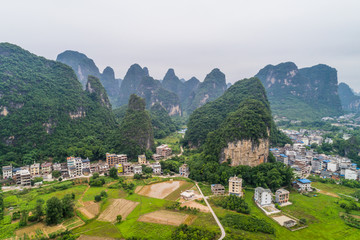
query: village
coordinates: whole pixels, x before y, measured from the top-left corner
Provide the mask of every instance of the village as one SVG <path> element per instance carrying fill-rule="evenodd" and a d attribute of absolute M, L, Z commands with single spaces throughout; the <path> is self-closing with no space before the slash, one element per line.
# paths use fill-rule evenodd
<path fill-rule="evenodd" d="M 98 162 L 91 163 L 89 159 L 83 159 L 80 157 L 68 157 L 65 163 L 55 163 L 45 162 L 41 164 L 39 163 L 35 163 L 29 166 L 24 166 L 16 168 L 12 167 L 11 165 L 2 167 L 2 174 L 4 185 L 16 185 L 19 187 L 28 187 L 32 185 L 38 186 L 43 184 L 43 181 L 34 182 L 35 179 L 41 179 L 45 181 L 52 181 L 54 177 L 59 178 L 62 180 L 69 180 L 81 177 L 86 177 L 96 173 L 107 175 L 111 168 L 116 168 L 119 175 L 126 175 L 143 174 L 143 167 L 151 167 L 153 175 L 161 175 L 162 173 L 161 165 L 158 161 L 172 156 L 172 149 L 165 144 L 156 147 L 156 153 L 152 155 L 152 162 L 146 159 L 146 155 L 139 155 L 136 163 L 128 161 L 126 154 L 116 154 L 106 153 L 106 161 L 99 160 Z M 180 175 L 187 177 L 188 175 L 188 168 L 186 164 L 180 168 Z M 3 187 L 3 190 L 7 189 L 9 187 Z"/>

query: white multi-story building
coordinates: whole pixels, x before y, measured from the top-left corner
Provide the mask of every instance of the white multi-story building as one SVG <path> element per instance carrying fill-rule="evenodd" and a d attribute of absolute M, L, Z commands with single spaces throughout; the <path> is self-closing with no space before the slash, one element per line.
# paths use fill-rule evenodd
<path fill-rule="evenodd" d="M 80 157 L 74 158 L 76 157 L 68 157 L 67 160 L 67 166 L 69 171 L 69 175 L 70 177 L 81 176 L 82 174 L 83 164 L 82 160 L 83 161 Z"/>
<path fill-rule="evenodd" d="M 298 187 L 298 191 L 312 191 L 311 182 L 310 180 L 306 179 L 298 179 L 296 180 L 296 184 Z"/>
<path fill-rule="evenodd" d="M 329 162 L 327 165 L 327 170 L 332 172 L 336 172 L 338 169 L 338 164 L 335 162 Z"/>
<path fill-rule="evenodd" d="M 2 167 L 3 177 L 3 179 L 8 179 L 12 178 L 13 175 L 12 174 L 13 169 L 11 165 L 10 166 L 6 166 Z"/>
<path fill-rule="evenodd" d="M 353 180 L 357 180 L 357 175 L 358 175 L 356 171 L 349 169 L 345 169 L 345 179 Z"/>
<path fill-rule="evenodd" d="M 269 189 L 265 189 L 261 187 L 256 187 L 258 188 L 255 188 L 254 200 L 260 205 L 262 206 L 269 205 L 272 203 L 272 194 L 270 190 Z"/>
<path fill-rule="evenodd" d="M 153 168 L 153 173 L 157 175 L 160 175 L 161 173 L 161 164 L 158 162 L 151 164 L 152 170 Z"/>
<path fill-rule="evenodd" d="M 39 163 L 35 163 L 31 165 L 30 166 L 30 172 L 31 176 L 36 177 L 34 176 L 39 176 L 40 174 L 40 165 Z"/>
<path fill-rule="evenodd" d="M 243 195 L 242 190 L 242 179 L 237 177 L 238 176 L 234 176 L 229 178 L 229 195 L 235 195 L 241 197 Z"/>

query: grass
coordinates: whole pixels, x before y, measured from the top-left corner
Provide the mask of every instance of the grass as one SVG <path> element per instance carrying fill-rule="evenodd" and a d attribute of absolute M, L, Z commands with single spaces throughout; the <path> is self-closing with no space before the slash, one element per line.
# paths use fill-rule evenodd
<path fill-rule="evenodd" d="M 178 199 L 179 197 L 180 199 L 180 193 L 193 187 L 194 185 L 194 183 L 190 182 L 186 182 L 184 183 L 177 189 L 165 197 L 166 200 L 172 200 L 174 201 Z"/>
<path fill-rule="evenodd" d="M 211 185 L 203 183 L 198 183 L 198 185 L 203 193 L 205 195 L 203 196 L 208 196 L 212 195 L 211 189 Z"/>
<path fill-rule="evenodd" d="M 101 192 L 106 190 L 106 188 L 104 187 L 90 187 L 86 192 L 83 197 L 83 202 L 90 201 L 94 201 L 94 199 L 96 195 L 100 195 Z"/>
<path fill-rule="evenodd" d="M 312 185 L 313 187 L 329 192 L 333 193 L 338 194 L 352 195 L 356 190 L 357 189 L 347 187 L 339 184 L 334 184 L 317 182 L 313 182 Z"/>
<path fill-rule="evenodd" d="M 121 234 L 118 230 L 112 223 L 93 220 L 91 222 L 85 225 L 75 229 L 72 232 L 75 234 L 82 234 L 86 235 L 103 237 L 116 238 L 122 238 Z"/>

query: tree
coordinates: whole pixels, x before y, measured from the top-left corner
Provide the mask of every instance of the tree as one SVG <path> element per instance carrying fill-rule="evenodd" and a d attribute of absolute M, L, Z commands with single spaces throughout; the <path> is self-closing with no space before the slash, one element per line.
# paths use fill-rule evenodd
<path fill-rule="evenodd" d="M 37 221 L 39 221 L 44 215 L 43 207 L 44 201 L 43 199 L 37 199 L 36 204 L 34 211 L 34 215 Z"/>
<path fill-rule="evenodd" d="M 46 222 L 48 225 L 57 224 L 60 222 L 63 216 L 63 209 L 62 202 L 56 197 L 51 197 L 46 203 Z"/>
<path fill-rule="evenodd" d="M 107 191 L 102 191 L 100 194 L 101 197 L 107 197 L 108 196 L 106 192 Z"/>
<path fill-rule="evenodd" d="M 4 219 L 3 218 L 4 212 L 4 208 L 3 197 L 4 196 L 0 195 L 0 220 Z"/>
<path fill-rule="evenodd" d="M 97 202 L 101 201 L 101 196 L 100 195 L 96 195 L 94 199 L 95 199 L 96 203 Z"/>
<path fill-rule="evenodd" d="M 19 226 L 22 227 L 27 225 L 28 217 L 28 212 L 26 210 L 22 210 L 21 213 L 20 221 L 19 222 Z"/>
<path fill-rule="evenodd" d="M 97 172 L 93 173 L 93 174 L 92 178 L 95 179 L 99 178 L 99 174 L 100 173 Z"/>
<path fill-rule="evenodd" d="M 122 216 L 121 215 L 117 215 L 116 219 L 119 224 L 122 220 Z"/>
<path fill-rule="evenodd" d="M 149 174 L 153 173 L 153 169 L 152 168 L 145 165 L 142 165 L 142 171 L 145 173 Z"/>
<path fill-rule="evenodd" d="M 117 173 L 117 169 L 114 167 L 110 169 L 109 172 L 109 176 L 112 178 L 117 179 L 118 177 Z"/>
<path fill-rule="evenodd" d="M 73 200 L 72 195 L 68 194 L 66 194 L 62 200 L 63 213 L 63 217 L 65 218 L 69 218 L 74 216 L 74 204 Z"/>
<path fill-rule="evenodd" d="M 52 177 L 55 178 L 59 178 L 61 176 L 61 172 L 57 170 L 54 170 L 52 173 Z"/>

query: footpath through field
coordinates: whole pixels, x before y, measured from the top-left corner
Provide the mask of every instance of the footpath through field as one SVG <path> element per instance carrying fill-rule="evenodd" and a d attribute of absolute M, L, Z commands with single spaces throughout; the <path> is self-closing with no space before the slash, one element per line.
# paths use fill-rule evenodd
<path fill-rule="evenodd" d="M 222 240 L 225 236 L 225 231 L 223 227 L 215 213 L 205 197 L 202 192 L 196 181 L 195 183 L 204 200 L 208 207 L 209 207 L 210 211 L 212 214 L 219 227 L 221 231 L 221 236 L 220 236 L 219 240 Z"/>

